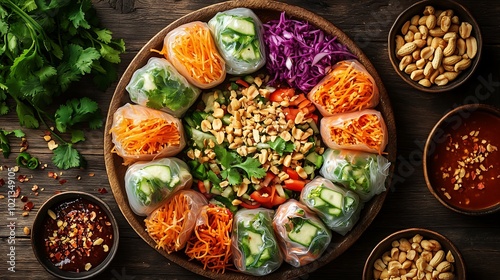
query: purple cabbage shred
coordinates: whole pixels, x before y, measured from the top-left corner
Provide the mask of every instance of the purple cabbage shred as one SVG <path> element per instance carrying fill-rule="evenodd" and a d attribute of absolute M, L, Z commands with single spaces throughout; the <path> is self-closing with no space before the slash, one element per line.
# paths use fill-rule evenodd
<path fill-rule="evenodd" d="M 299 89 L 306 93 L 310 91 L 328 72 L 331 66 L 339 61 L 356 57 L 348 50 L 346 46 L 338 42 L 336 37 L 332 37 L 307 22 L 285 18 L 285 12 L 282 12 L 279 19 L 270 21 L 264 24 L 264 39 L 268 54 L 266 66 L 268 71 L 271 76 L 270 84 L 274 86 L 280 85 L 284 83 L 291 87 Z"/>

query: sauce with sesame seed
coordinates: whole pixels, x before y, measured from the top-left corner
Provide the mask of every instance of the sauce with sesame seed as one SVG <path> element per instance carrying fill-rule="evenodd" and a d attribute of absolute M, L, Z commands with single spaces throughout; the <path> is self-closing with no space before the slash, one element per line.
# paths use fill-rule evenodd
<path fill-rule="evenodd" d="M 468 210 L 481 210 L 489 208 L 500 203 L 500 150 L 500 135 L 498 131 L 500 127 L 500 117 L 481 110 L 462 112 L 463 115 L 457 114 L 452 116 L 448 122 L 443 124 L 439 139 L 434 136 L 435 150 L 429 157 L 429 180 L 442 200 L 459 209 Z"/>
<path fill-rule="evenodd" d="M 65 201 L 48 210 L 48 214 L 44 223 L 43 236 L 46 256 L 54 265 L 62 270 L 76 272 L 84 272 L 96 267 L 106 258 L 113 244 L 113 230 L 111 222 L 104 210 L 94 203 L 82 198 L 76 198 L 76 199 Z"/>

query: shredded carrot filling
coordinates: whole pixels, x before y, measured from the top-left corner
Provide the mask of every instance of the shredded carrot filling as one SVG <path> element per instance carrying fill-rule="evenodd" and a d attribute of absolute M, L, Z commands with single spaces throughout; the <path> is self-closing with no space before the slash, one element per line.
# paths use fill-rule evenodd
<path fill-rule="evenodd" d="M 329 112 L 333 114 L 354 111 L 358 111 L 369 107 L 374 97 L 373 87 L 373 83 L 366 74 L 354 68 L 353 64 L 349 62 L 340 62 L 333 71 L 328 74 L 325 79 L 314 93 L 312 97 L 313 101 L 325 108 Z"/>
<path fill-rule="evenodd" d="M 148 233 L 157 244 L 155 248 L 160 248 L 168 252 L 169 254 L 175 251 L 181 250 L 184 245 L 180 239 L 180 234 L 185 228 L 186 218 L 191 210 L 191 206 L 186 195 L 176 195 L 166 204 L 155 210 L 145 221 L 146 228 Z"/>
<path fill-rule="evenodd" d="M 354 145 L 363 144 L 376 151 L 380 154 L 382 153 L 381 148 L 384 139 L 384 135 L 380 120 L 375 114 L 364 114 L 357 119 L 347 120 L 342 127 L 336 126 L 330 128 L 330 134 L 333 141 L 339 145 Z"/>
<path fill-rule="evenodd" d="M 133 155 L 156 154 L 168 146 L 179 146 L 181 137 L 177 125 L 161 118 L 152 118 L 139 121 L 129 118 L 123 118 L 121 122 L 120 122 L 110 130 L 110 133 L 115 133 L 116 139 L 121 145 L 124 151 L 129 155 Z"/>
<path fill-rule="evenodd" d="M 194 24 L 186 28 L 186 34 L 175 37 L 174 41 L 171 47 L 176 59 L 177 59 L 189 70 L 191 77 L 203 84 L 209 84 L 220 79 L 223 74 L 224 76 L 223 69 L 224 61 L 218 52 L 209 29 L 200 24 Z"/>
<path fill-rule="evenodd" d="M 185 252 L 190 259 L 197 259 L 204 265 L 204 269 L 209 269 L 217 273 L 221 272 L 224 273 L 226 268 L 230 265 L 230 261 L 232 256 L 231 247 L 231 239 L 230 235 L 232 230 L 233 216 L 231 212 L 227 209 L 222 207 L 211 205 L 206 205 L 202 211 L 201 214 L 206 222 L 206 224 L 197 225 L 194 230 L 194 232 L 187 244 Z"/>

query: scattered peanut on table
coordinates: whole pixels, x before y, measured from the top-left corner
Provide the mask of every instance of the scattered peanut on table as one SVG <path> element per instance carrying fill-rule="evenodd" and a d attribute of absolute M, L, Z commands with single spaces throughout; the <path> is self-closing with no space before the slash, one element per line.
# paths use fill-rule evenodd
<path fill-rule="evenodd" d="M 478 51 L 478 44 L 476 38 L 471 35 L 473 27 L 469 22 L 461 22 L 458 16 L 450 9 L 443 11 L 439 10 L 435 10 L 433 6 L 426 6 L 422 15 L 415 15 L 409 20 L 405 22 L 401 29 L 401 34 L 396 35 L 395 40 L 395 49 L 396 55 L 399 60 L 399 70 L 404 72 L 409 75 L 411 79 L 426 87 L 433 85 L 443 86 L 454 80 L 460 73 L 470 67 L 471 63 Z"/>
<path fill-rule="evenodd" d="M 455 278 L 454 271 L 454 264 L 455 260 L 451 251 L 445 252 L 438 241 L 431 239 L 424 239 L 422 235 L 417 234 L 410 239 L 403 238 L 393 241 L 391 245 L 391 250 L 386 252 L 374 262 L 373 275 L 373 279 L 395 279 L 406 280 L 415 279 L 419 280 L 426 279 L 438 279 L 451 280 Z"/>

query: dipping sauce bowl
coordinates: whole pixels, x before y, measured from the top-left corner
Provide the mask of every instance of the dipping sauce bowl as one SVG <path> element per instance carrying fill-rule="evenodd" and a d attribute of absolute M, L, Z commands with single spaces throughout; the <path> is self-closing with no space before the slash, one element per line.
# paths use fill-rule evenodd
<path fill-rule="evenodd" d="M 32 229 L 32 245 L 35 255 L 42 266 L 53 275 L 65 279 L 87 279 L 93 277 L 103 271 L 109 264 L 117 251 L 119 235 L 117 222 L 108 206 L 100 199 L 95 196 L 83 192 L 67 191 L 53 196 L 44 203 L 36 215 Z"/>
<path fill-rule="evenodd" d="M 435 126 L 428 137 L 424 151 L 423 162 L 425 180 L 429 190 L 443 205 L 459 213 L 473 215 L 487 214 L 500 210 L 500 114 L 500 109 L 482 104 L 471 104 L 461 106 L 447 113 Z"/>

